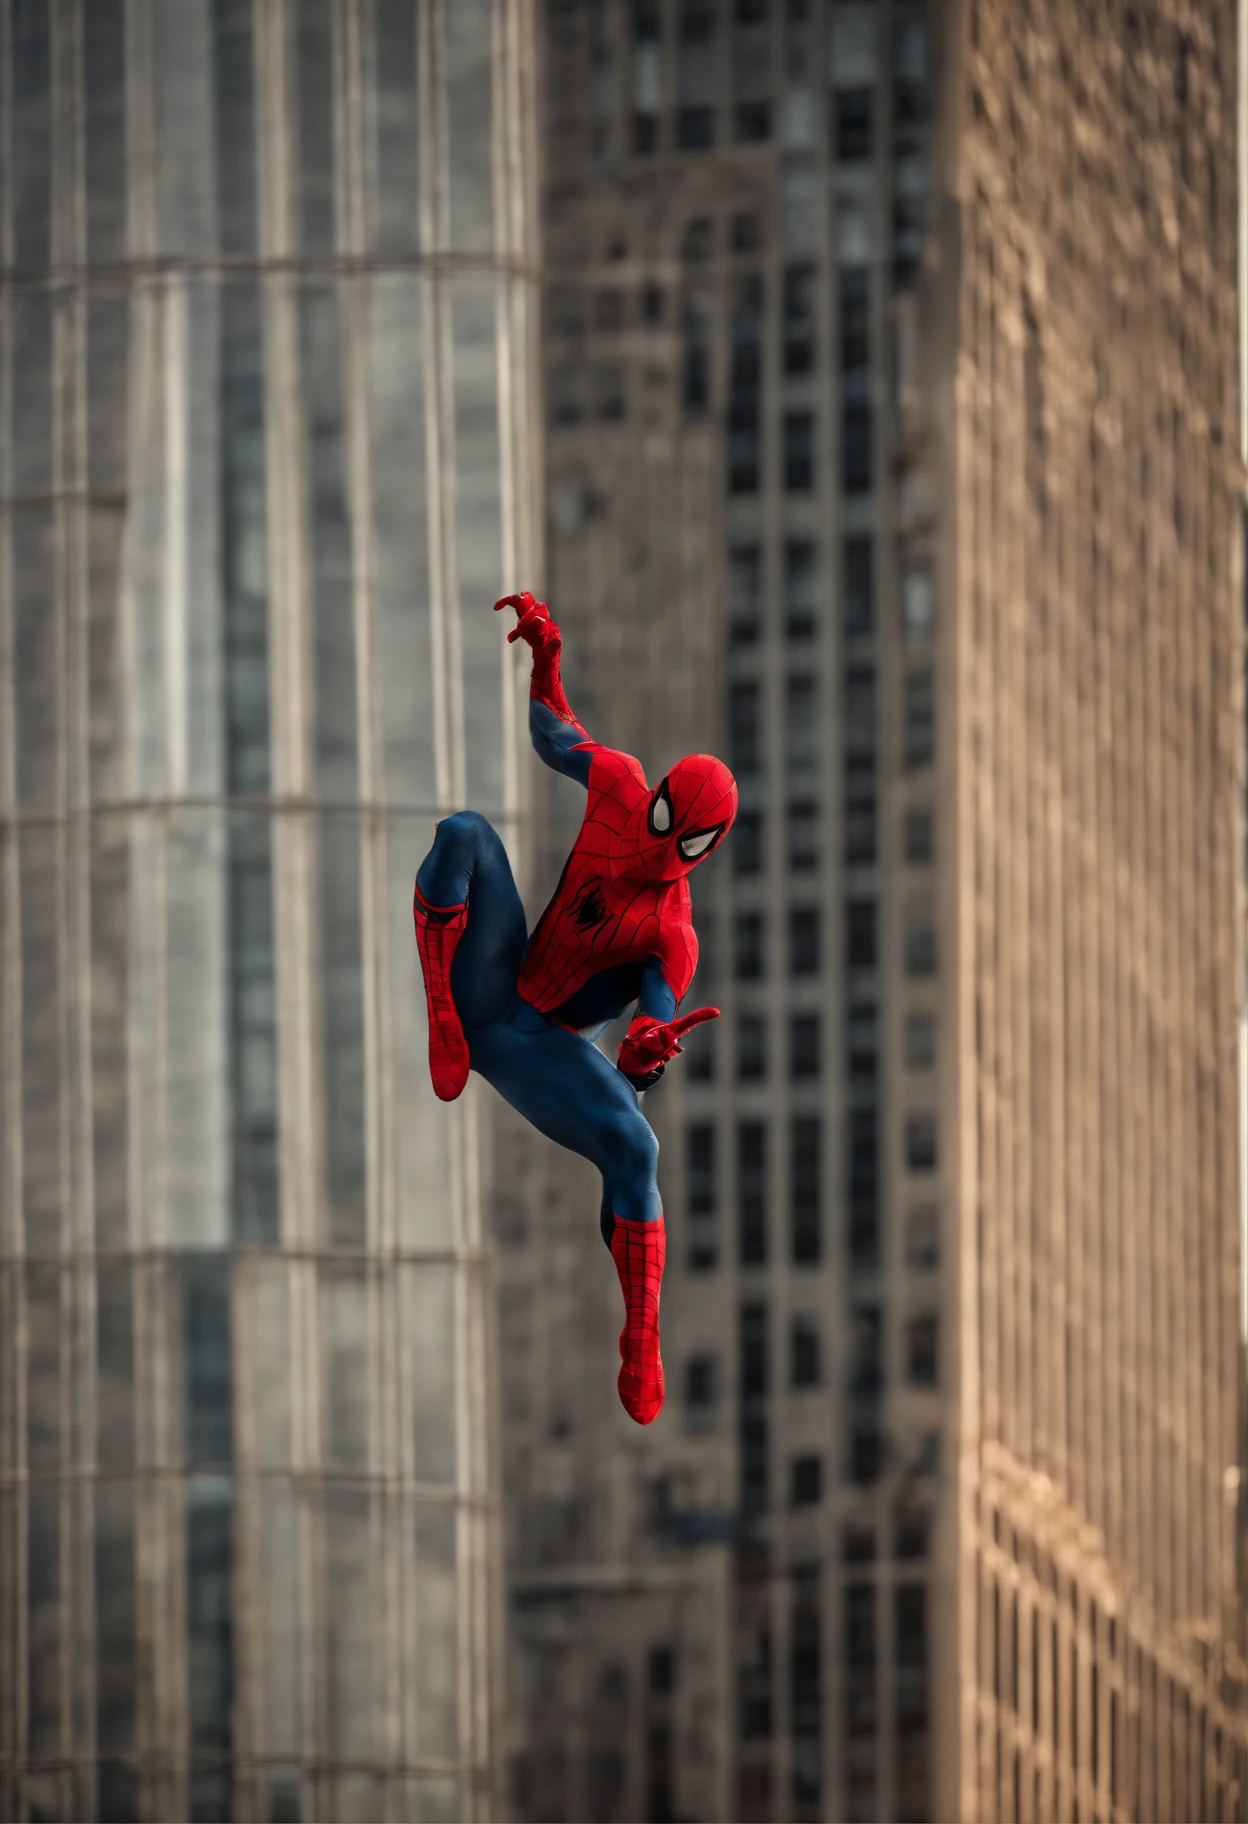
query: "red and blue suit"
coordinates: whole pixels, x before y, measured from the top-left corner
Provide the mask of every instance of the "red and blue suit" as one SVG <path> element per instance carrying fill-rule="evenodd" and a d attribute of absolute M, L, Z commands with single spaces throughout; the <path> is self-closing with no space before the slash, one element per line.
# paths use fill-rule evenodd
<path fill-rule="evenodd" d="M 686 1030 L 718 1013 L 707 1007 L 676 1018 L 698 962 L 687 874 L 722 842 L 737 812 L 737 790 L 729 769 L 711 756 L 686 757 L 653 789 L 637 760 L 592 740 L 569 708 L 560 679 L 560 634 L 546 607 L 526 592 L 496 603 L 520 611 L 509 640 L 523 639 L 533 651 L 529 728 L 541 759 L 587 788 L 586 814 L 554 895 L 531 934 L 501 839 L 485 817 L 466 810 L 442 819 L 415 881 L 414 913 L 429 1010 L 429 1066 L 437 1096 L 453 1101 L 474 1069 L 547 1137 L 595 1163 L 603 1178 L 601 1229 L 617 1267 L 626 1306 L 618 1387 L 625 1409 L 642 1425 L 656 1418 L 665 1397 L 657 1318 L 667 1239 L 657 1181 L 658 1144 L 637 1097 L 661 1077 Z M 637 1010 L 613 1064 L 590 1039 L 635 1002 Z"/>

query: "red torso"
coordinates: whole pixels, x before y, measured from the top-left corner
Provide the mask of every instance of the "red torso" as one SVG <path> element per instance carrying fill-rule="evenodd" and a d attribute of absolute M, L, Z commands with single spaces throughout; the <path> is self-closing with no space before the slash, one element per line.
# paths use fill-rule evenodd
<path fill-rule="evenodd" d="M 697 952 L 687 880 L 653 881 L 637 873 L 650 794 L 641 765 L 628 755 L 596 747 L 591 762 L 585 817 L 555 893 L 536 926 L 517 984 L 520 996 L 544 1014 L 557 1009 L 603 971 L 656 958 L 678 1004 L 687 991 L 696 966 Z"/>

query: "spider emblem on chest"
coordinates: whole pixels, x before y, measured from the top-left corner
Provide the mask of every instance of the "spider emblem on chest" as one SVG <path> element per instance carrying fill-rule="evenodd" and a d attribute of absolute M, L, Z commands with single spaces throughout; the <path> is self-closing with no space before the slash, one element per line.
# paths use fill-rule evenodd
<path fill-rule="evenodd" d="M 589 933 L 604 921 L 607 915 L 607 909 L 599 880 L 595 877 L 584 884 L 570 906 L 568 914 L 579 931 Z"/>

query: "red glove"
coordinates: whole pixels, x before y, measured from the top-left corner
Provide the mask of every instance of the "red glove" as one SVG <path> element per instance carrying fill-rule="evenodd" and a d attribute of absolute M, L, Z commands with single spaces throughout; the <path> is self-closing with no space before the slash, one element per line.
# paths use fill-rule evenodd
<path fill-rule="evenodd" d="M 495 611 L 511 606 L 519 611 L 519 620 L 507 637 L 509 644 L 521 639 L 529 646 L 533 654 L 531 694 L 546 705 L 565 722 L 575 723 L 576 719 L 567 703 L 560 676 L 561 634 L 545 603 L 537 601 L 529 591 L 504 596 L 494 604 Z"/>
<path fill-rule="evenodd" d="M 641 1012 L 635 1017 L 619 1049 L 616 1065 L 636 1089 L 647 1088 L 659 1080 L 668 1061 L 684 1049 L 679 1040 L 687 1031 L 708 1020 L 719 1017 L 720 1009 L 705 1006 L 671 1022 L 661 1022 Z"/>

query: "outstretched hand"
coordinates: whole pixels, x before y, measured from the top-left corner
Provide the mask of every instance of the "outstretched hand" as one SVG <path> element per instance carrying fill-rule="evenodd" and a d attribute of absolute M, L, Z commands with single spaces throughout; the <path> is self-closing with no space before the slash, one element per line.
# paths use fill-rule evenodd
<path fill-rule="evenodd" d="M 505 596 L 493 605 L 496 612 L 506 607 L 514 607 L 519 612 L 519 621 L 506 637 L 509 644 L 521 638 L 534 652 L 560 645 L 559 629 L 551 617 L 547 605 L 538 601 L 528 590 Z"/>
<path fill-rule="evenodd" d="M 705 1021 L 719 1017 L 720 1009 L 713 1007 L 703 1007 L 670 1022 L 636 1020 L 621 1044 L 618 1057 L 618 1067 L 629 1077 L 641 1077 L 660 1069 L 674 1056 L 684 1050 L 679 1041 L 686 1033 Z"/>

